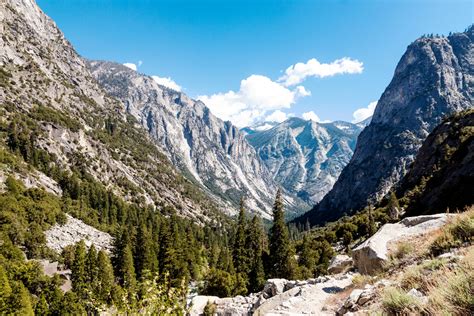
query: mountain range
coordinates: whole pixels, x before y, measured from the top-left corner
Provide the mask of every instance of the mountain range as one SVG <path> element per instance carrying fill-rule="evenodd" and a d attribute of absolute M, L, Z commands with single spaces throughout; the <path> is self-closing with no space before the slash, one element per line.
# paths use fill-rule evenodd
<path fill-rule="evenodd" d="M 254 129 L 252 133 L 248 133 L 247 138 L 250 144 L 254 146 L 261 160 L 269 170 L 274 180 L 288 192 L 293 192 L 300 198 L 310 205 L 319 202 L 332 187 L 340 173 L 352 156 L 358 135 L 362 128 L 357 125 L 341 121 L 329 123 L 319 123 L 294 117 L 276 125 L 269 129 L 261 131 Z"/>

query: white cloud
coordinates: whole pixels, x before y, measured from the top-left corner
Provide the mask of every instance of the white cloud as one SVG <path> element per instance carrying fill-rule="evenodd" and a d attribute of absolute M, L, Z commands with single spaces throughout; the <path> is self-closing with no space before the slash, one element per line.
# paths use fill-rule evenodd
<path fill-rule="evenodd" d="M 153 80 L 159 84 L 174 90 L 180 92 L 182 89 L 183 88 L 179 85 L 169 77 L 161 77 L 154 75 L 156 76 L 152 76 Z"/>
<path fill-rule="evenodd" d="M 214 115 L 224 120 L 229 120 L 238 127 L 248 126 L 266 117 L 268 111 L 274 111 L 271 115 L 277 110 L 288 109 L 294 104 L 297 98 L 309 95 L 309 92 L 301 86 L 296 87 L 295 89 L 291 90 L 265 76 L 259 75 L 252 75 L 241 81 L 239 91 L 235 92 L 231 90 L 225 93 L 218 93 L 210 96 L 204 95 L 196 97 L 206 104 L 210 109 Z M 282 117 L 277 111 L 277 116 Z"/>
<path fill-rule="evenodd" d="M 135 71 L 137 71 L 137 65 L 133 63 L 124 63 L 123 65 Z"/>
<path fill-rule="evenodd" d="M 266 117 L 265 120 L 271 122 L 275 122 L 280 123 L 286 120 L 289 116 L 285 113 L 280 110 L 276 110 Z"/>
<path fill-rule="evenodd" d="M 309 111 L 302 114 L 302 118 L 306 120 L 311 120 L 315 122 L 321 122 L 321 120 L 317 114 L 313 111 Z"/>
<path fill-rule="evenodd" d="M 274 125 L 273 125 L 266 123 L 263 125 L 259 126 L 254 129 L 258 131 L 263 131 L 271 129 Z"/>
<path fill-rule="evenodd" d="M 363 69 L 363 63 L 357 60 L 346 57 L 338 59 L 330 63 L 320 63 L 317 59 L 313 58 L 304 63 L 297 63 L 287 68 L 284 75 L 277 80 L 287 86 L 292 86 L 301 83 L 308 77 L 317 77 L 321 78 L 333 76 L 339 74 L 355 74 L 362 73 Z"/>
<path fill-rule="evenodd" d="M 355 118 L 351 121 L 354 123 L 358 123 L 368 118 L 373 115 L 375 109 L 378 101 L 372 101 L 374 102 L 370 102 L 368 106 L 364 108 L 360 108 L 353 112 L 353 117 Z"/>
<path fill-rule="evenodd" d="M 138 67 L 140 67 L 143 63 L 142 59 L 141 61 L 140 59 L 138 62 Z"/>

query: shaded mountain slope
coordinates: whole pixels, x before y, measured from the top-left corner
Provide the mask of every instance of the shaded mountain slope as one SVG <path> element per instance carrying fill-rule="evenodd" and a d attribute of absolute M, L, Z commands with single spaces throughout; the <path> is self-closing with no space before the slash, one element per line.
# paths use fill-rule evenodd
<path fill-rule="evenodd" d="M 449 207 L 453 212 L 456 208 L 461 209 L 474 203 L 474 110 L 471 109 L 454 115 L 435 128 L 422 145 L 410 170 L 401 182 L 398 191 L 398 196 L 403 196 L 407 203 L 406 212 L 407 216 L 444 212 Z"/>
<path fill-rule="evenodd" d="M 474 27 L 470 27 L 466 32 L 454 34 L 448 37 L 420 38 L 410 45 L 397 66 L 393 79 L 381 97 L 369 126 L 365 128 L 359 136 L 354 154 L 349 164 L 345 167 L 333 188 L 311 211 L 296 220 L 303 223 L 307 220 L 314 225 L 338 219 L 344 214 L 351 214 L 363 208 L 369 203 L 377 202 L 405 175 L 425 138 L 446 116 L 472 107 L 474 100 Z"/>

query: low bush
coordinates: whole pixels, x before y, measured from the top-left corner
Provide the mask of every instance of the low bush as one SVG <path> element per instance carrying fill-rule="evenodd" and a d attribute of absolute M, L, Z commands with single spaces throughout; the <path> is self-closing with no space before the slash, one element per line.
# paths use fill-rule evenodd
<path fill-rule="evenodd" d="M 389 287 L 384 290 L 382 298 L 382 305 L 384 309 L 387 313 L 397 315 L 401 315 L 408 314 L 416 312 L 421 312 L 423 309 L 419 301 L 402 290 L 394 287 Z"/>

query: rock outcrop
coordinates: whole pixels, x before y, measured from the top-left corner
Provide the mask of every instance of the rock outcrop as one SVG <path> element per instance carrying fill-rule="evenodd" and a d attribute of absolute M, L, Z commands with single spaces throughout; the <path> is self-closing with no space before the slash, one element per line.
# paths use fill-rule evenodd
<path fill-rule="evenodd" d="M 329 123 L 319 123 L 294 117 L 263 131 L 255 130 L 246 136 L 249 143 L 254 146 L 262 162 L 266 165 L 275 181 L 289 192 L 291 192 L 304 200 L 309 205 L 313 205 L 321 200 L 327 192 L 331 189 L 342 170 L 352 157 L 357 138 L 362 128 L 354 124 L 340 121 Z"/>
<path fill-rule="evenodd" d="M 355 266 L 360 273 L 365 273 L 370 274 L 382 269 L 384 264 L 389 260 L 389 245 L 410 237 L 418 236 L 428 234 L 434 230 L 438 229 L 446 224 L 451 215 L 447 214 L 437 214 L 435 215 L 429 215 L 405 218 L 398 223 L 386 224 L 372 236 L 360 245 L 353 249 L 352 254 Z"/>
<path fill-rule="evenodd" d="M 353 274 L 349 273 L 335 277 L 324 276 L 304 281 L 291 281 L 283 279 L 269 279 L 261 292 L 250 295 L 246 297 L 239 296 L 230 298 L 219 298 L 211 296 L 197 296 L 192 299 L 191 305 L 189 313 L 192 316 L 203 315 L 204 306 L 209 302 L 215 305 L 217 315 L 284 315 L 298 315 L 302 314 L 325 315 L 334 315 L 334 312 L 327 308 L 325 302 L 334 295 L 349 287 L 352 283 Z"/>
<path fill-rule="evenodd" d="M 353 259 L 347 255 L 342 255 L 340 254 L 333 257 L 329 264 L 328 271 L 328 273 L 333 274 L 341 273 L 347 271 L 353 264 Z"/>
<path fill-rule="evenodd" d="M 345 167 L 333 188 L 312 210 L 296 220 L 304 224 L 307 219 L 314 225 L 338 219 L 345 213 L 352 214 L 363 208 L 368 204 L 378 201 L 406 174 L 422 143 L 433 129 L 447 116 L 474 107 L 474 28 L 471 26 L 466 32 L 453 34 L 447 37 L 438 37 L 420 38 L 410 45 L 398 64 L 393 79 L 379 100 L 370 124 L 362 131 L 358 139 L 354 154 L 349 164 Z"/>
<path fill-rule="evenodd" d="M 92 245 L 98 250 L 104 250 L 108 252 L 112 249 L 112 237 L 107 233 L 100 231 L 69 215 L 66 215 L 68 221 L 63 225 L 57 224 L 55 225 L 45 232 L 46 242 L 48 247 L 60 253 L 66 246 L 73 245 L 82 240 L 83 240 L 88 248 Z"/>

